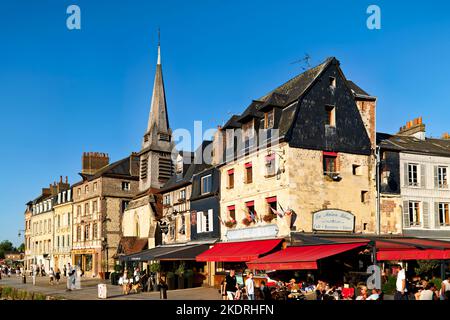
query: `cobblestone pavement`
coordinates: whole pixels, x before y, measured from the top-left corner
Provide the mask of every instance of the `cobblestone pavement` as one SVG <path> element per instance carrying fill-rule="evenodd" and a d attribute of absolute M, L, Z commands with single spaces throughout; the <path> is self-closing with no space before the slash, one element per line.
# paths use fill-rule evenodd
<path fill-rule="evenodd" d="M 159 300 L 160 296 L 159 292 L 142 292 L 137 294 L 133 293 L 123 296 L 121 287 L 112 285 L 110 283 L 97 279 L 83 278 L 81 281 L 81 290 L 66 291 L 66 279 L 62 278 L 59 284 L 51 285 L 49 283 L 48 277 L 36 277 L 36 285 L 32 285 L 32 277 L 27 277 L 27 283 L 23 285 L 22 279 L 12 275 L 10 278 L 4 276 L 0 282 L 0 286 L 7 286 L 31 292 L 36 292 L 55 297 L 71 300 L 97 300 L 98 291 L 97 286 L 100 283 L 107 283 L 108 300 Z M 191 288 L 193 289 L 173 290 L 167 292 L 168 300 L 220 300 L 221 297 L 217 289 L 209 288 Z"/>

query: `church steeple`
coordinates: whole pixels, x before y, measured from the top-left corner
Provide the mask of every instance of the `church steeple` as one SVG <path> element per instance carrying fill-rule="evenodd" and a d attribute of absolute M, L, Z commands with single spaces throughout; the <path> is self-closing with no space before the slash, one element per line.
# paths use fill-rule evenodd
<path fill-rule="evenodd" d="M 147 129 L 143 141 L 143 148 L 146 148 L 153 144 L 157 144 L 159 140 L 165 141 L 170 140 L 171 131 L 170 130 L 167 111 L 164 84 L 163 79 L 161 62 L 160 41 L 159 30 L 158 33 L 158 53 L 155 77 L 151 102 L 151 108 L 149 116 Z"/>

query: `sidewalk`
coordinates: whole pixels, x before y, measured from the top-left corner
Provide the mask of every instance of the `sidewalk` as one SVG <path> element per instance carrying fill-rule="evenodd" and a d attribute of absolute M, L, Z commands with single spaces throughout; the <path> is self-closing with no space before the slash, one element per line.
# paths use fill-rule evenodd
<path fill-rule="evenodd" d="M 112 285 L 107 281 L 96 279 L 90 279 L 82 278 L 81 283 L 81 289 L 73 291 L 66 291 L 66 278 L 61 279 L 60 284 L 50 285 L 48 277 L 36 277 L 36 286 L 33 286 L 31 277 L 27 277 L 27 283 L 23 285 L 22 279 L 12 275 L 10 278 L 4 276 L 0 282 L 0 286 L 8 287 L 12 287 L 30 292 L 36 292 L 55 297 L 71 300 L 98 300 L 97 296 L 98 292 L 97 285 L 103 283 L 107 283 L 108 300 L 159 300 L 160 296 L 159 292 L 143 292 L 136 294 L 132 293 L 123 296 L 121 287 Z M 221 297 L 217 289 L 209 288 L 193 288 L 187 289 L 167 291 L 168 300 L 220 300 Z"/>

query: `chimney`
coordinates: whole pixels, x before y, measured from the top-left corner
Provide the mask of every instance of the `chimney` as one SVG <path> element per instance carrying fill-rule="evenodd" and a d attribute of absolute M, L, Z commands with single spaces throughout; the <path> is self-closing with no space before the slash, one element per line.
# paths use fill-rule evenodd
<path fill-rule="evenodd" d="M 398 133 L 398 135 L 408 136 L 412 136 L 416 138 L 421 140 L 425 140 L 425 125 L 422 121 L 422 117 L 419 117 L 407 122 L 405 126 L 401 127 Z"/>
<path fill-rule="evenodd" d="M 82 156 L 82 173 L 85 174 L 91 175 L 95 174 L 95 172 L 109 164 L 109 155 L 105 153 L 95 152 L 84 152 Z"/>
<path fill-rule="evenodd" d="M 450 134 L 448 132 L 444 132 L 446 133 L 443 133 L 441 138 L 445 140 L 450 140 Z"/>

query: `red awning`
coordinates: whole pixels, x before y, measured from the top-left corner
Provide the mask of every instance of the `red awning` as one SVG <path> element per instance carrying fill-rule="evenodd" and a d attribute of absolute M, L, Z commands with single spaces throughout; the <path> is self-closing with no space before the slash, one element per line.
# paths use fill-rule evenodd
<path fill-rule="evenodd" d="M 226 208 L 230 211 L 233 210 L 235 210 L 235 205 L 231 205 Z"/>
<path fill-rule="evenodd" d="M 336 152 L 329 152 L 323 151 L 323 155 L 326 156 L 328 156 L 337 157 L 338 153 Z"/>
<path fill-rule="evenodd" d="M 249 201 L 245 203 L 246 205 L 246 207 L 250 207 L 254 206 L 254 201 Z"/>
<path fill-rule="evenodd" d="M 368 241 L 364 241 L 357 243 L 330 244 L 320 245 L 302 246 L 288 247 L 285 249 L 247 263 L 248 268 L 260 270 L 308 270 L 317 269 L 317 261 L 321 259 L 325 258 L 367 245 Z"/>
<path fill-rule="evenodd" d="M 249 162 L 245 163 L 245 168 L 251 168 L 252 166 L 252 162 Z"/>
<path fill-rule="evenodd" d="M 275 196 L 273 197 L 266 198 L 266 202 L 268 203 L 272 203 L 277 202 L 277 197 Z"/>
<path fill-rule="evenodd" d="M 228 175 L 234 174 L 234 169 L 229 169 L 227 172 Z"/>
<path fill-rule="evenodd" d="M 442 241 L 412 238 L 381 240 L 376 241 L 377 253 L 377 260 L 381 261 L 410 260 L 443 260 L 450 259 L 450 243 Z"/>
<path fill-rule="evenodd" d="M 257 259 L 262 255 L 271 251 L 279 245 L 284 240 L 280 239 L 275 239 L 271 240 L 261 240 L 241 242 L 224 242 L 215 244 L 212 248 L 197 256 L 196 261 L 206 262 L 204 261 L 230 262 L 245 262 Z"/>

